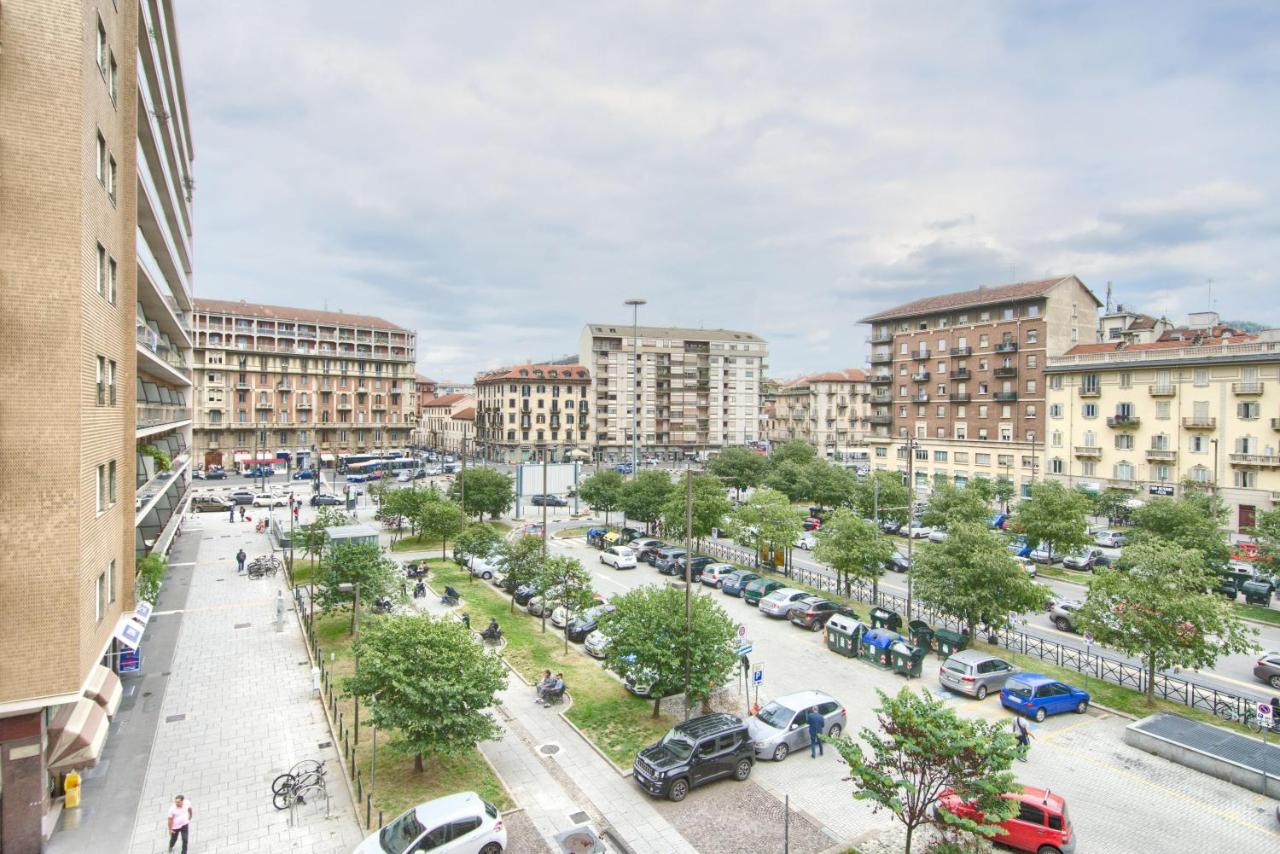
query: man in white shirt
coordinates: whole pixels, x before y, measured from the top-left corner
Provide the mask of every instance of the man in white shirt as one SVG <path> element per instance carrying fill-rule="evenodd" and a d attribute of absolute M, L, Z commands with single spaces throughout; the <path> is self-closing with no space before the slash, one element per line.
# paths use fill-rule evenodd
<path fill-rule="evenodd" d="M 168 811 L 167 824 L 170 834 L 168 850 L 172 852 L 177 839 L 181 835 L 182 843 L 181 854 L 187 854 L 189 825 L 193 817 L 193 806 L 180 794 L 175 796 L 174 803 Z"/>

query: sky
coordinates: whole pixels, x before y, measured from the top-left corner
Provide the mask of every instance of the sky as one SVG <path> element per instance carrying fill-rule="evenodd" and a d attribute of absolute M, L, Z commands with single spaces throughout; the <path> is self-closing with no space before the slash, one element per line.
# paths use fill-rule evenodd
<path fill-rule="evenodd" d="M 1102 299 L 1110 281 L 1116 302 L 1175 320 L 1211 306 L 1226 318 L 1280 325 L 1276 273 L 1280 180 L 1280 3 L 857 2 L 449 3 L 310 0 L 175 0 L 195 151 L 196 295 L 379 315 L 418 332 L 419 369 L 436 380 L 468 381 L 478 370 L 574 353 L 585 322 L 629 322 L 625 298 L 644 298 L 640 323 L 748 330 L 769 340 L 771 374 L 781 377 L 865 365 L 867 328 L 858 318 L 921 296 L 1074 272 Z"/>

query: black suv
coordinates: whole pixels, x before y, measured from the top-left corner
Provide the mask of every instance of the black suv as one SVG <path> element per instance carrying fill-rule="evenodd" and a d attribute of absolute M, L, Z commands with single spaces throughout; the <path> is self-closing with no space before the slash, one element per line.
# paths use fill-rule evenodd
<path fill-rule="evenodd" d="M 674 727 L 657 743 L 641 750 L 633 764 L 633 777 L 649 794 L 677 801 L 683 800 L 691 788 L 728 776 L 742 782 L 750 776 L 755 757 L 754 747 L 745 723 L 736 716 L 720 712 L 691 719 Z"/>

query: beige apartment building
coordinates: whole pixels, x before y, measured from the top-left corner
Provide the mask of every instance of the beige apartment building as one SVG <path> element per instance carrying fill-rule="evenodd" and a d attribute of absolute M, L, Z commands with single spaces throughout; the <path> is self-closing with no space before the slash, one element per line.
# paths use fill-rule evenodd
<path fill-rule="evenodd" d="M 864 371 L 852 368 L 809 375 L 780 386 L 765 407 L 767 426 L 766 438 L 773 444 L 796 440 L 810 444 L 826 459 L 838 462 L 864 461 L 867 457 L 866 437 L 869 427 L 871 389 Z"/>
<path fill-rule="evenodd" d="M 114 631 L 134 608 L 135 559 L 142 552 L 167 549 L 188 484 L 187 451 L 190 443 L 191 165 L 193 154 L 172 5 L 168 0 L 5 0 L 0 6 L 0 227 L 0 271 L 4 404 L 0 409 L 0 479 L 9 502 L 0 561 L 0 763 L 0 850 L 40 851 L 57 815 L 62 774 L 97 763 L 121 694 Z"/>
<path fill-rule="evenodd" d="M 916 488 L 924 491 L 933 482 L 965 483 L 972 477 L 1009 477 L 1024 495 L 1038 474 L 1037 461 L 1044 449 L 1045 397 L 1044 369 L 1048 358 L 1096 338 L 1098 299 L 1077 277 L 1069 276 L 927 297 L 874 314 L 860 321 L 871 325 L 869 444 L 873 446 L 872 466 L 906 472 L 910 453 Z"/>
<path fill-rule="evenodd" d="M 1230 511 L 1229 527 L 1236 532 L 1252 527 L 1257 511 L 1273 509 L 1280 501 L 1280 329 L 1249 335 L 1219 324 L 1216 314 L 1193 314 L 1187 327 L 1174 327 L 1165 320 L 1150 326 L 1138 315 L 1136 330 L 1125 326 L 1114 336 L 1104 328 L 1105 342 L 1080 345 L 1048 360 L 1046 475 L 1087 491 L 1118 488 L 1133 492 L 1136 499 L 1180 495 L 1185 481 L 1214 487 Z"/>
<path fill-rule="evenodd" d="M 433 450 L 461 455 L 465 448 L 474 453 L 473 445 L 475 417 L 477 401 L 472 395 L 455 393 L 434 398 L 420 405 L 422 416 L 418 429 L 423 438 L 422 445 Z"/>
<path fill-rule="evenodd" d="M 334 465 L 343 455 L 409 449 L 416 420 L 416 333 L 377 317 L 225 300 L 198 299 L 195 306 L 196 424 L 194 446 L 198 465 L 241 469 L 255 461 L 292 460 L 294 466 Z"/>
<path fill-rule="evenodd" d="M 614 462 L 631 456 L 633 405 L 636 409 L 638 425 L 637 440 L 639 454 L 669 459 L 762 440 L 761 382 L 768 367 L 767 342 L 753 333 L 729 330 L 639 326 L 634 335 L 632 324 L 586 324 L 579 338 L 579 362 L 592 375 L 591 406 L 593 413 L 591 428 L 598 458 Z"/>
<path fill-rule="evenodd" d="M 488 461 L 514 463 L 546 459 L 551 463 L 590 457 L 592 440 L 590 394 L 590 372 L 580 364 L 523 364 L 476 375 L 476 450 Z"/>

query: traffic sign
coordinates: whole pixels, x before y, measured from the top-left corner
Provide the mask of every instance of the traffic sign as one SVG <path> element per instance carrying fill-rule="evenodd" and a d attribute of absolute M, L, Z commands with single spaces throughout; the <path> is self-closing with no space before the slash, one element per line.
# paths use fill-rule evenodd
<path fill-rule="evenodd" d="M 753 651 L 753 645 L 749 644 L 742 644 L 737 648 L 736 653 L 739 657 L 744 657 Z"/>
<path fill-rule="evenodd" d="M 745 638 L 747 632 L 747 628 L 744 623 L 740 623 L 737 627 L 737 636 L 740 640 Z"/>
<path fill-rule="evenodd" d="M 1267 702 L 1258 702 L 1256 707 L 1257 715 L 1259 722 L 1262 726 L 1270 726 L 1272 722 L 1272 706 Z"/>
<path fill-rule="evenodd" d="M 764 676 L 762 667 L 756 667 L 752 674 L 752 683 L 757 686 L 763 683 Z"/>
<path fill-rule="evenodd" d="M 1086 645 L 1092 645 L 1094 640 L 1093 635 L 1086 631 L 1083 635 L 1083 639 Z"/>

